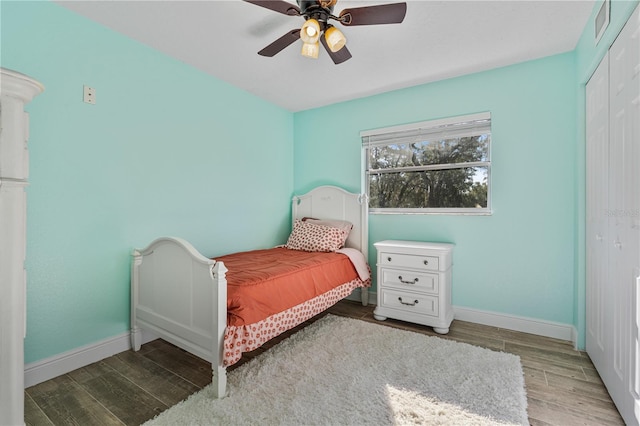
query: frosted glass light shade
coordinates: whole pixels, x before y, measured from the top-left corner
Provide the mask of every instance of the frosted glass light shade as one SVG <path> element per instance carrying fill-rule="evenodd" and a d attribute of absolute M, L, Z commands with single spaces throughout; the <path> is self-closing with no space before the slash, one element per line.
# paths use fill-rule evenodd
<path fill-rule="evenodd" d="M 317 43 L 319 39 L 320 33 L 320 26 L 318 21 L 314 19 L 307 19 L 303 25 L 300 32 L 300 37 L 304 43 Z"/>
<path fill-rule="evenodd" d="M 337 52 L 345 46 L 346 42 L 346 38 L 341 31 L 334 27 L 329 27 L 325 32 L 325 39 L 329 48 L 333 52 Z"/>
<path fill-rule="evenodd" d="M 317 42 L 315 43 L 303 43 L 301 54 L 306 57 L 317 59 L 319 54 L 319 43 Z"/>

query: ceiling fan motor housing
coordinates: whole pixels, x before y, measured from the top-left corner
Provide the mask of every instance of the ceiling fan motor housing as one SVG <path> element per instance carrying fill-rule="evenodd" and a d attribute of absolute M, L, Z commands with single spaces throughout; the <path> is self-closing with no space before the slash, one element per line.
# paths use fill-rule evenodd
<path fill-rule="evenodd" d="M 316 19 L 320 24 L 322 32 L 326 29 L 328 20 L 332 15 L 333 9 L 336 2 L 334 1 L 301 0 L 296 0 L 300 8 L 301 14 L 306 20 L 311 19 Z M 326 8 L 323 4 L 327 4 Z"/>

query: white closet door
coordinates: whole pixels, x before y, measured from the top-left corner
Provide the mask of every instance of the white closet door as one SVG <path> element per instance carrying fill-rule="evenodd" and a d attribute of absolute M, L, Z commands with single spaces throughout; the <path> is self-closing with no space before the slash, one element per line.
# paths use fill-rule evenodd
<path fill-rule="evenodd" d="M 637 9 L 610 49 L 610 194 L 609 201 L 612 212 L 609 225 L 612 241 L 609 247 L 610 271 L 613 325 L 611 346 L 613 367 L 606 383 L 609 391 L 623 417 L 630 425 L 639 423 L 634 413 L 637 396 L 633 390 L 633 373 L 637 368 L 638 355 L 636 350 L 638 335 L 632 335 L 632 312 L 638 311 L 634 300 L 640 267 L 640 170 L 640 142 L 637 131 L 640 118 L 638 103 L 640 96 L 640 79 L 639 44 L 640 21 Z"/>
<path fill-rule="evenodd" d="M 623 418 L 628 425 L 638 425 L 640 418 L 640 337 L 639 333 L 640 273 L 640 8 L 637 8 L 623 29 L 587 85 L 587 239 L 587 350 Z M 608 91 L 608 99 L 602 93 Z M 606 85 L 608 69 L 608 90 Z"/>
<path fill-rule="evenodd" d="M 629 360 L 626 383 L 629 401 L 626 409 L 630 419 L 633 413 L 636 424 L 640 423 L 640 7 L 637 7 L 621 35 L 625 38 L 625 42 L 628 51 L 625 78 L 630 89 L 627 93 L 627 106 L 629 118 L 627 122 L 627 137 L 631 142 L 633 149 L 629 159 L 630 179 L 633 183 L 628 192 L 630 214 L 629 225 L 630 230 L 629 235 L 633 242 L 627 251 L 628 261 L 632 268 L 631 277 L 627 277 L 625 294 L 629 297 L 628 302 L 629 316 L 627 318 L 630 329 L 630 339 L 628 348 Z"/>
<path fill-rule="evenodd" d="M 586 339 L 587 351 L 595 365 L 600 369 L 607 364 L 605 352 L 607 335 L 606 331 L 611 325 L 604 324 L 609 318 L 605 312 L 606 289 L 608 270 L 608 218 L 607 214 L 608 206 L 609 133 L 609 58 L 607 54 L 589 81 L 586 88 L 587 107 L 586 154 L 587 169 L 586 194 L 586 235 L 587 241 L 586 302 L 587 306 Z"/>
<path fill-rule="evenodd" d="M 625 408 L 625 380 L 628 373 L 630 324 L 630 296 L 625 293 L 632 287 L 624 285 L 633 278 L 628 263 L 627 255 L 633 246 L 629 224 L 628 198 L 631 187 L 636 186 L 630 177 L 630 158 L 633 152 L 633 147 L 627 135 L 627 123 L 630 119 L 626 99 L 627 84 L 625 74 L 628 51 L 621 34 L 610 50 L 610 118 L 609 205 L 609 221 L 610 241 L 608 245 L 609 253 L 609 289 L 608 294 L 612 299 L 607 310 L 613 322 L 612 327 L 606 327 L 611 331 L 610 354 L 611 368 L 603 374 L 603 378 L 612 397 L 621 413 Z"/>

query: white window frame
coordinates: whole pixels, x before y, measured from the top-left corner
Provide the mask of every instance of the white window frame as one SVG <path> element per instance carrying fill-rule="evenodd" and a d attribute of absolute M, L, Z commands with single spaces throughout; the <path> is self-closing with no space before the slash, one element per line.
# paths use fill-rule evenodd
<path fill-rule="evenodd" d="M 446 118 L 390 127 L 368 130 L 360 132 L 362 143 L 362 159 L 361 163 L 362 189 L 369 197 L 369 186 L 368 151 L 371 146 L 383 146 L 405 138 L 425 134 L 445 133 L 448 137 L 459 136 L 477 135 L 479 130 L 483 130 L 488 126 L 491 134 L 491 115 L 489 111 L 480 113 Z M 458 168 L 481 167 L 487 167 L 487 206 L 476 208 L 369 208 L 369 212 L 373 214 L 439 214 L 462 215 L 492 215 L 491 200 L 491 160 L 492 140 L 490 140 L 488 148 L 488 161 L 447 164 L 440 164 L 426 165 L 411 169 L 417 171 L 454 169 Z"/>

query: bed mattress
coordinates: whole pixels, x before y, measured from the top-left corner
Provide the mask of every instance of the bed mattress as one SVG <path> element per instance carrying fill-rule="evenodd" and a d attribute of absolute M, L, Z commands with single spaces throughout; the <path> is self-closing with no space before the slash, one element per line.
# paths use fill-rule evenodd
<path fill-rule="evenodd" d="M 316 315 L 350 294 L 354 288 L 369 285 L 361 280 L 353 264 L 346 255 L 338 253 L 308 252 L 283 248 L 276 248 L 236 253 L 216 258 L 227 266 L 227 329 L 225 333 L 225 342 L 224 365 L 231 365 L 239 360 L 242 353 L 255 349 L 270 339 Z"/>

